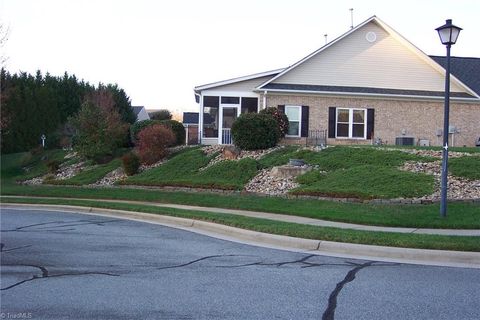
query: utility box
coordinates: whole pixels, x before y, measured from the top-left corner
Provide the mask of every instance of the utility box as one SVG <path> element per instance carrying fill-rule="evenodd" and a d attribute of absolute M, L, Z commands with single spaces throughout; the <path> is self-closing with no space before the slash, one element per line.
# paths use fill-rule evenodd
<path fill-rule="evenodd" d="M 419 146 L 426 147 L 430 146 L 430 143 L 428 139 L 419 139 L 419 143 L 418 141 Z"/>

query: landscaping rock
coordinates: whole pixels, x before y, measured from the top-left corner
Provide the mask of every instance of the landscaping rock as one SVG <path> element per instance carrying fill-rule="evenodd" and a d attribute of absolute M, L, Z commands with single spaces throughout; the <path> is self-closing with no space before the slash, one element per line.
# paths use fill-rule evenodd
<path fill-rule="evenodd" d="M 240 155 L 241 151 L 239 148 L 232 145 L 233 146 L 225 146 L 223 149 L 222 154 L 223 158 L 229 160 L 233 160 L 237 159 Z"/>
<path fill-rule="evenodd" d="M 448 199 L 452 200 L 454 199 L 461 200 L 480 199 L 480 180 L 469 180 L 448 174 L 447 195 Z M 433 194 L 418 198 L 421 200 L 427 200 L 438 201 L 441 197 L 441 161 L 437 161 L 424 163 L 420 162 L 411 161 L 406 163 L 399 169 L 406 171 L 429 174 L 434 176 L 435 180 L 435 190 Z"/>

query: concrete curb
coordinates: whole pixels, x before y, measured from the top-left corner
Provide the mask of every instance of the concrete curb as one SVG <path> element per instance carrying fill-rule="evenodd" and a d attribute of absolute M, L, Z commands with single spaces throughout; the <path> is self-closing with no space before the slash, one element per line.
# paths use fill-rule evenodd
<path fill-rule="evenodd" d="M 314 254 L 349 258 L 382 261 L 428 265 L 470 268 L 480 268 L 480 252 L 468 252 L 403 248 L 355 244 L 297 238 L 270 234 L 221 225 L 210 222 L 175 217 L 128 211 L 75 206 L 30 204 L 8 204 L 2 203 L 0 208 L 8 208 L 15 209 L 24 208 L 28 210 L 39 209 L 53 211 L 62 211 L 124 219 L 163 225 L 193 232 L 221 239 L 253 245 L 293 251 L 308 252 Z"/>
<path fill-rule="evenodd" d="M 442 235 L 467 236 L 480 236 L 480 229 L 433 229 L 405 227 L 395 227 L 375 226 L 341 222 L 318 219 L 284 214 L 232 209 L 208 207 L 204 207 L 191 205 L 145 202 L 141 201 L 123 200 L 99 199 L 66 198 L 58 197 L 35 197 L 13 196 L 7 196 L 13 198 L 28 198 L 72 200 L 86 200 L 111 203 L 120 203 L 146 205 L 158 207 L 205 212 L 223 213 L 228 214 L 279 221 L 323 227 L 330 227 L 344 229 L 348 229 L 364 231 L 389 232 L 419 234 Z M 4 197 L 0 195 L 0 199 Z"/>

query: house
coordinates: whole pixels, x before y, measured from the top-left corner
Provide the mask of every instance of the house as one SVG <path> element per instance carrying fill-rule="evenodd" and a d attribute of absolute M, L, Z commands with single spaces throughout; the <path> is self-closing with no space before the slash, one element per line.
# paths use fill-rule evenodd
<path fill-rule="evenodd" d="M 377 17 L 373 16 L 354 28 L 289 67 L 198 86 L 194 88 L 196 99 L 199 104 L 199 135 L 202 144 L 231 144 L 229 132 L 233 121 L 241 114 L 247 112 L 257 112 L 263 108 L 273 106 L 282 109 L 289 118 L 290 130 L 282 144 L 304 144 L 309 136 L 318 132 L 327 131 L 327 144 L 371 144 L 376 143 L 426 145 L 442 145 L 442 138 L 445 78 L 445 57 L 428 56 Z M 467 58 L 453 57 L 451 65 L 450 100 L 450 145 L 461 146 L 474 146 L 480 134 L 480 58 Z"/>
<path fill-rule="evenodd" d="M 183 118 L 182 122 L 185 128 L 186 132 L 186 144 L 189 145 L 193 145 L 198 144 L 198 133 L 199 113 L 197 112 L 184 112 L 183 114 Z"/>
<path fill-rule="evenodd" d="M 136 122 L 145 120 L 149 120 L 150 118 L 144 106 L 132 106 L 134 113 L 136 116 Z"/>

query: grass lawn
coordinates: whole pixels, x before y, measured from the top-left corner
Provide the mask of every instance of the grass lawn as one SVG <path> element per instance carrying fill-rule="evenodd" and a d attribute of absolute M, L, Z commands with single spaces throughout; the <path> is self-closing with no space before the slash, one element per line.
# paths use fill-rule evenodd
<path fill-rule="evenodd" d="M 157 214 L 208 221 L 221 224 L 245 229 L 274 234 L 310 239 L 386 246 L 431 249 L 446 250 L 469 251 L 480 252 L 480 242 L 477 237 L 469 236 L 449 236 L 395 233 L 360 231 L 305 225 L 255 218 L 217 213 L 202 212 L 170 208 L 159 208 L 154 206 L 119 203 L 109 203 L 84 200 L 34 199 L 10 199 L 9 202 L 52 204 L 57 204 L 104 208 L 124 210 Z"/>
<path fill-rule="evenodd" d="M 52 184 L 65 185 L 79 185 L 77 186 L 92 184 L 104 177 L 105 175 L 121 166 L 121 159 L 117 159 L 119 158 L 113 160 L 106 164 L 97 165 L 89 169 L 84 170 L 71 178 L 63 180 L 50 180 L 46 183 Z"/>
<path fill-rule="evenodd" d="M 45 196 L 74 198 L 108 199 L 131 200 L 151 202 L 181 204 L 236 209 L 286 214 L 343 222 L 371 225 L 399 227 L 467 229 L 480 229 L 480 205 L 467 203 L 449 203 L 448 208 L 447 218 L 440 218 L 438 204 L 424 205 L 388 205 L 353 203 L 345 203 L 307 199 L 288 199 L 273 197 L 262 197 L 243 195 L 227 195 L 204 193 L 176 192 L 123 188 L 88 188 L 61 186 L 24 186 L 7 184 L 2 186 L 2 195 Z"/>
<path fill-rule="evenodd" d="M 164 164 L 158 167 L 133 176 L 122 182 L 125 185 L 170 186 L 200 187 L 204 188 L 231 189 L 241 190 L 248 181 L 255 176 L 258 170 L 258 166 L 256 161 L 250 158 L 243 159 L 239 161 L 222 161 L 203 170 L 199 170 L 206 166 L 216 155 L 207 156 L 199 149 L 193 149 L 182 153 L 174 157 Z"/>
<path fill-rule="evenodd" d="M 465 157 L 455 158 L 449 159 L 449 172 L 454 175 L 457 176 L 472 180 L 480 180 L 480 156 L 467 156 Z"/>
<path fill-rule="evenodd" d="M 397 168 L 405 162 L 415 160 L 425 162 L 434 161 L 434 158 L 418 156 L 399 151 L 388 151 L 367 147 L 345 147 L 337 146 L 318 152 L 307 150 L 299 150 L 292 147 L 288 147 L 269 154 L 259 161 L 265 167 L 286 164 L 290 158 L 302 159 L 317 168 L 297 178 L 301 186 L 290 192 L 294 194 L 314 195 L 334 197 L 345 197 L 365 199 L 376 198 L 408 198 L 417 197 L 433 193 L 434 189 L 434 177 L 428 175 L 401 171 Z"/>
<path fill-rule="evenodd" d="M 368 165 L 354 166 L 347 169 L 341 169 L 323 173 L 317 170 L 311 171 L 297 178 L 297 181 L 303 185 L 291 192 L 295 194 L 303 194 L 336 197 L 347 197 L 367 199 L 376 198 L 395 198 L 400 197 L 407 198 L 411 198 L 433 193 L 434 189 L 434 178 L 430 175 L 401 171 L 395 168 L 385 166 Z"/>
<path fill-rule="evenodd" d="M 55 197 L 134 200 L 152 202 L 184 204 L 289 214 L 321 219 L 370 225 L 407 227 L 480 229 L 480 208 L 479 204 L 459 203 L 450 203 L 448 207 L 448 216 L 444 219 L 439 217 L 439 205 L 387 205 L 352 203 L 343 203 L 310 199 L 289 199 L 273 197 L 260 197 L 236 194 L 232 195 L 180 192 L 170 192 L 158 190 L 133 189 L 128 187 L 112 188 L 89 188 L 62 186 L 30 186 L 14 184 L 15 180 L 20 180 L 47 173 L 45 162 L 40 156 L 31 157 L 24 153 L 1 156 L 1 195 L 51 196 Z M 215 155 L 206 156 L 197 148 L 179 152 L 163 165 L 129 178 L 127 183 L 142 185 L 165 185 L 170 184 L 217 187 L 239 189 L 259 168 L 286 163 L 289 158 L 302 158 L 325 169 L 330 168 L 325 175 L 315 170 L 300 179 L 305 179 L 301 188 L 312 187 L 308 192 L 320 192 L 326 190 L 323 184 L 330 183 L 329 190 L 336 190 L 344 196 L 351 193 L 357 196 L 369 198 L 373 195 L 381 197 L 397 196 L 406 190 L 417 194 L 428 193 L 431 182 L 429 176 L 408 174 L 395 169 L 398 164 L 416 157 L 405 153 L 390 152 L 382 158 L 378 150 L 371 148 L 352 148 L 340 147 L 330 148 L 319 153 L 308 151 L 299 151 L 294 147 L 287 147 L 270 154 L 258 161 L 247 159 L 238 162 L 224 161 L 200 171 Z M 370 163 L 368 149 L 374 150 L 372 158 L 383 159 L 384 166 L 375 166 Z M 45 155 L 50 159 L 62 159 L 65 153 L 58 151 L 46 151 Z M 27 165 L 31 168 L 29 172 L 24 172 L 20 167 Z M 334 189 L 342 184 L 344 189 Z M 94 178 L 83 177 L 84 181 Z M 337 160 L 332 156 L 336 152 Z"/>

